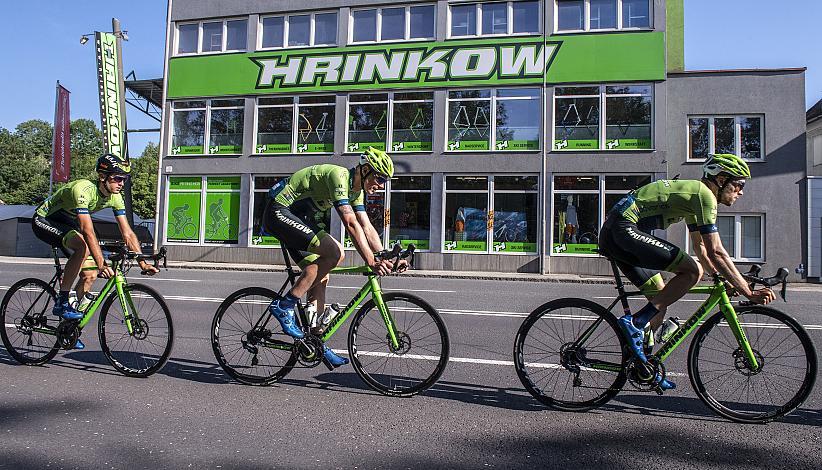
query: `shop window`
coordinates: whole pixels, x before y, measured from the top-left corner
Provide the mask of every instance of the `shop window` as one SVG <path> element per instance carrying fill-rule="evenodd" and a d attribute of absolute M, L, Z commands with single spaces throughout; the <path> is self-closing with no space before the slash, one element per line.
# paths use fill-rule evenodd
<path fill-rule="evenodd" d="M 184 176 L 182 177 L 169 177 L 166 216 L 166 242 L 171 243 L 194 244 L 215 244 L 236 245 L 238 240 L 240 197 L 240 176 L 222 177 L 198 177 Z"/>
<path fill-rule="evenodd" d="M 435 5 L 418 5 L 416 6 L 373 8 L 356 10 L 352 10 L 349 37 L 351 43 L 378 42 L 386 42 L 417 39 L 435 39 Z"/>
<path fill-rule="evenodd" d="M 388 94 L 353 94 L 349 96 L 348 117 L 347 152 L 358 152 L 370 147 L 380 150 L 386 150 L 388 131 Z"/>
<path fill-rule="evenodd" d="M 211 100 L 208 154 L 242 154 L 243 144 L 244 120 L 244 99 L 232 99 L 228 100 Z"/>
<path fill-rule="evenodd" d="M 822 164 L 822 134 L 817 136 L 813 137 L 812 145 L 813 155 L 813 164 L 814 166 Z"/>
<path fill-rule="evenodd" d="M 601 30 L 636 29 L 646 29 L 651 27 L 650 0 L 556 0 L 555 17 L 555 31 L 560 32 L 594 31 Z"/>
<path fill-rule="evenodd" d="M 518 89 L 476 90 L 459 90 L 449 92 L 448 103 L 448 116 L 447 151 L 479 151 L 483 150 L 506 151 L 539 150 L 539 138 L 540 120 L 534 117 L 542 115 L 539 89 Z"/>
<path fill-rule="evenodd" d="M 450 5 L 449 25 L 450 38 L 472 36 L 482 36 L 524 34 L 534 34 L 540 32 L 540 14 L 539 1 L 517 1 L 513 2 L 498 2 Z"/>
<path fill-rule="evenodd" d="M 650 175 L 606 175 L 604 178 L 605 187 L 604 202 L 604 214 L 606 217 L 611 208 L 626 194 L 631 191 L 650 183 L 652 180 Z"/>
<path fill-rule="evenodd" d="M 299 97 L 272 97 L 258 98 L 255 150 L 255 154 L 329 153 L 333 152 L 335 96 L 301 96 Z"/>
<path fill-rule="evenodd" d="M 262 33 L 259 40 L 259 47 L 263 49 L 275 48 L 337 45 L 338 16 L 336 12 L 317 12 L 280 16 L 272 16 L 262 17 L 260 21 Z"/>
<path fill-rule="evenodd" d="M 716 224 L 722 244 L 732 260 L 740 262 L 761 262 L 765 260 L 764 251 L 764 214 L 724 214 L 718 216 Z M 689 254 L 694 255 L 693 247 L 688 236 Z"/>
<path fill-rule="evenodd" d="M 179 24 L 177 28 L 177 54 L 184 54 L 247 50 L 247 35 L 248 21 L 244 19 L 235 19 L 233 20 L 222 20 L 197 23 Z"/>
<path fill-rule="evenodd" d="M 252 196 L 251 233 L 250 246 L 263 247 L 280 246 L 279 240 L 272 235 L 265 232 L 262 221 L 265 207 L 268 200 L 268 191 L 275 185 L 288 176 L 255 176 L 253 179 Z"/>
<path fill-rule="evenodd" d="M 653 97 L 651 85 L 610 85 L 606 86 L 568 86 L 555 88 L 554 135 L 554 151 L 569 150 L 645 150 L 653 148 L 652 129 Z"/>
<path fill-rule="evenodd" d="M 444 237 L 443 248 L 445 252 L 506 253 L 513 254 L 536 253 L 538 245 L 538 176 L 520 176 L 496 175 L 492 176 L 447 176 L 445 182 L 445 208 L 443 233 Z"/>
<path fill-rule="evenodd" d="M 383 245 L 386 246 L 386 231 L 388 220 L 386 209 L 386 189 L 381 189 L 370 195 L 365 194 L 364 199 L 365 207 L 365 211 L 372 225 L 375 229 Z M 355 249 L 353 241 L 344 226 L 342 228 L 343 233 L 342 242 L 345 249 Z"/>
<path fill-rule="evenodd" d="M 173 125 L 173 130 L 171 150 L 172 155 L 204 154 L 205 123 L 205 119 L 207 108 L 206 101 L 179 101 L 173 103 L 172 119 Z"/>
<path fill-rule="evenodd" d="M 732 153 L 738 155 L 747 160 L 763 160 L 762 144 L 764 140 L 762 121 L 763 116 L 689 116 L 688 143 L 688 160 L 704 160 L 710 153 Z"/>
<path fill-rule="evenodd" d="M 595 254 L 598 246 L 598 233 L 601 225 L 600 216 L 600 199 L 599 176 L 554 176 L 553 217 L 553 231 L 552 254 Z"/>
<path fill-rule="evenodd" d="M 395 92 L 391 101 L 392 111 L 391 148 L 393 152 L 432 152 L 433 132 L 433 92 Z"/>
<path fill-rule="evenodd" d="M 400 176 L 391 179 L 389 195 L 388 228 L 388 242 L 386 246 L 392 246 L 398 242 L 405 248 L 412 242 L 418 250 L 425 251 L 430 249 L 431 176 Z"/>

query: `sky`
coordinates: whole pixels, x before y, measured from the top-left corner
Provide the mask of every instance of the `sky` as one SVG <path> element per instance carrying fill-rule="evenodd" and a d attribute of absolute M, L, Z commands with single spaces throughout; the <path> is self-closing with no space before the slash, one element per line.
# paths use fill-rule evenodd
<path fill-rule="evenodd" d="M 5 19 L 0 32 L 0 126 L 12 130 L 20 123 L 30 119 L 53 121 L 56 80 L 71 91 L 71 119 L 90 118 L 99 125 L 100 119 L 93 38 L 84 46 L 78 40 L 85 33 L 111 30 L 111 17 L 117 17 L 130 38 L 123 46 L 124 73 L 134 71 L 138 79 L 159 78 L 163 76 L 163 67 L 167 5 L 166 0 L 87 0 L 77 1 L 55 0 L 0 1 L 0 11 Z M 689 70 L 757 68 L 806 67 L 806 110 L 822 98 L 822 37 L 819 32 L 822 2 L 815 0 L 776 2 L 765 0 L 685 0 L 685 67 Z M 132 107 L 127 107 L 128 128 L 158 128 L 159 124 Z M 159 133 L 129 135 L 130 156 L 139 156 L 147 141 L 159 141 Z"/>

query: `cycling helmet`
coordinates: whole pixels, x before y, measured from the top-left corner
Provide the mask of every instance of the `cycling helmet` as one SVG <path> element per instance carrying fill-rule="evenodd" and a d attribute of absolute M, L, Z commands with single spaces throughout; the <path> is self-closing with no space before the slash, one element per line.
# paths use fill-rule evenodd
<path fill-rule="evenodd" d="M 130 164 L 122 158 L 110 153 L 106 153 L 99 157 L 96 164 L 96 171 L 101 173 L 110 174 L 130 174 L 131 170 Z"/>
<path fill-rule="evenodd" d="M 368 165 L 374 172 L 387 178 L 393 177 L 394 171 L 393 163 L 390 156 L 385 152 L 369 146 L 360 157 L 360 165 Z"/>
<path fill-rule="evenodd" d="M 734 179 L 751 178 L 751 173 L 748 164 L 741 158 L 733 154 L 709 154 L 708 158 L 702 166 L 705 177 L 721 175 L 727 175 Z"/>

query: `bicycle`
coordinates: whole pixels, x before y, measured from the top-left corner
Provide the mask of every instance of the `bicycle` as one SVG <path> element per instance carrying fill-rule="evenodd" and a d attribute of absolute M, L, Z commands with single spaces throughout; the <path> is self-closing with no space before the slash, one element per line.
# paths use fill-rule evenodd
<path fill-rule="evenodd" d="M 237 228 L 230 224 L 227 218 L 219 221 L 215 221 L 213 225 L 207 225 L 205 233 L 206 236 L 216 238 L 220 237 L 227 240 L 234 240 L 237 236 Z"/>
<path fill-rule="evenodd" d="M 332 366 L 323 359 L 323 346 L 354 313 L 348 336 L 348 352 L 355 371 L 369 387 L 387 396 L 411 396 L 427 389 L 441 376 L 448 361 L 450 344 L 447 329 L 436 309 L 419 297 L 404 293 L 382 293 L 378 275 L 367 266 L 336 268 L 331 273 L 361 274 L 369 279 L 345 307 L 322 331 L 307 328 L 310 323 L 304 307 L 298 302 L 296 320 L 305 333 L 305 339 L 297 340 L 281 332 L 279 323 L 268 312 L 269 305 L 293 285 L 300 273 L 292 267 L 286 248 L 282 247 L 286 264 L 287 278 L 278 292 L 260 287 L 251 287 L 239 290 L 228 296 L 217 309 L 212 324 L 211 340 L 216 359 L 227 374 L 242 383 L 252 385 L 270 385 L 286 376 L 297 363 L 310 368 L 322 362 L 332 371 Z M 415 248 L 412 244 L 403 252 L 397 243 L 392 251 L 378 253 L 377 258 L 398 260 L 413 257 Z"/>
<path fill-rule="evenodd" d="M 189 239 L 193 238 L 196 235 L 197 229 L 196 225 L 192 222 L 192 218 L 188 216 L 184 217 L 186 218 L 181 218 L 172 223 L 172 230 L 169 231 L 174 234 L 180 235 L 184 238 Z"/>
<path fill-rule="evenodd" d="M 514 360 L 517 373 L 524 386 L 537 400 L 550 407 L 565 411 L 585 411 L 601 406 L 616 396 L 627 382 L 639 391 L 663 393 L 658 384 L 666 377 L 665 360 L 695 331 L 687 359 L 688 373 L 692 386 L 700 400 L 720 416 L 740 423 L 761 423 L 780 418 L 798 408 L 811 393 L 817 375 L 817 355 L 812 341 L 802 326 L 790 316 L 774 308 L 742 302 L 736 310 L 728 297 L 735 293 L 718 274 L 713 274 L 713 285 L 692 287 L 688 293 L 709 295 L 705 301 L 648 359 L 647 366 L 635 358 L 628 348 L 612 310 L 619 301 L 625 312 L 629 312 L 628 298 L 641 292 L 626 292 L 615 264 L 611 259 L 618 295 L 608 308 L 586 299 L 568 298 L 547 302 L 531 312 L 519 329 L 515 339 Z M 780 295 L 785 301 L 787 269 L 781 268 L 770 278 L 759 278 L 759 266 L 753 266 L 751 271 L 743 275 L 753 288 L 757 283 L 769 287 L 782 284 Z M 708 316 L 718 306 L 720 311 Z"/>
<path fill-rule="evenodd" d="M 57 248 L 53 248 L 55 273 L 49 282 L 34 278 L 24 279 L 12 285 L 0 304 L 0 319 L 4 326 L 0 332 L 4 346 L 14 359 L 24 365 L 42 365 L 53 359 L 60 349 L 69 350 L 74 347 L 84 328 L 99 309 L 98 335 L 104 355 L 114 368 L 126 376 L 147 377 L 159 370 L 166 362 L 171 352 L 173 340 L 173 326 L 168 307 L 160 294 L 148 286 L 128 283 L 125 276 L 136 260 L 153 261 L 156 268 L 162 258 L 165 268 L 166 252 L 164 247 L 156 255 L 144 255 L 131 252 L 119 245 L 104 245 L 104 249 L 112 251 L 109 259 L 116 276 L 109 278 L 100 292 L 87 308 L 81 320 L 64 320 L 52 314 L 52 308 L 57 299 L 56 291 L 63 276 L 63 270 L 59 258 Z"/>

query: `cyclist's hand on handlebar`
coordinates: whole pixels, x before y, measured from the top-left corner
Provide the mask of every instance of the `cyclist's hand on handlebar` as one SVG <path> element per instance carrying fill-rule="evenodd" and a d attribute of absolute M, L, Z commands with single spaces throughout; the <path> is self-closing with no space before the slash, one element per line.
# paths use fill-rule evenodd
<path fill-rule="evenodd" d="M 103 268 L 99 270 L 98 277 L 105 279 L 109 279 L 113 277 L 115 273 L 114 273 L 113 269 L 109 266 L 104 266 Z"/>
<path fill-rule="evenodd" d="M 765 304 L 769 303 L 774 300 L 776 297 L 773 291 L 769 288 L 766 287 L 752 291 L 751 295 L 747 296 L 750 301 L 756 304 Z"/>
<path fill-rule="evenodd" d="M 152 265 L 145 262 L 143 262 L 140 266 L 142 274 L 152 276 L 158 273 L 159 269 Z"/>
<path fill-rule="evenodd" d="M 393 263 L 388 260 L 383 260 L 375 259 L 373 264 L 370 266 L 372 270 L 378 274 L 378 275 L 383 276 L 390 274 L 391 270 L 393 267 Z"/>
<path fill-rule="evenodd" d="M 396 272 L 402 273 L 408 270 L 409 266 L 408 260 L 404 259 L 400 259 L 396 266 Z"/>

